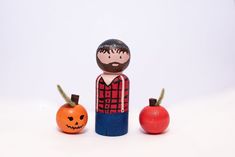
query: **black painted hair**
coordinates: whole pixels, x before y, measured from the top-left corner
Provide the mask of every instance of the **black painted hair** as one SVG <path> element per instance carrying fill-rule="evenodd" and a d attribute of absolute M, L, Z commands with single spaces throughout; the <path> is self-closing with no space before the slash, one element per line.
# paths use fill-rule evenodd
<path fill-rule="evenodd" d="M 118 54 L 119 53 L 123 52 L 121 53 L 125 53 L 125 52 L 130 55 L 130 51 L 127 45 L 123 42 L 117 39 L 111 39 L 107 40 L 100 44 L 97 50 L 97 54 L 99 52 L 106 53 L 110 53 L 109 50 L 116 49 L 117 49 Z"/>

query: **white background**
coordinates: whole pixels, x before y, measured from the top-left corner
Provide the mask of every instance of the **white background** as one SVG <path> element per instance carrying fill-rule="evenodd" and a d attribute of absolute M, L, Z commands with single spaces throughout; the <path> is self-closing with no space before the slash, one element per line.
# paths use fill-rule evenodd
<path fill-rule="evenodd" d="M 148 104 L 148 98 L 158 96 L 162 87 L 166 88 L 166 95 L 163 104 L 173 115 L 178 112 L 181 117 L 183 113 L 199 109 L 197 105 L 205 106 L 210 114 L 205 114 L 205 119 L 220 112 L 208 109 L 213 108 L 213 103 L 203 103 L 208 97 L 213 100 L 216 95 L 225 95 L 219 100 L 224 101 L 228 93 L 235 90 L 235 4 L 234 0 L 163 0 L 127 1 L 123 0 L 113 1 L 109 0 L 89 1 L 69 0 L 65 1 L 59 0 L 42 0 L 38 1 L 22 0 L 0 0 L 0 104 L 2 116 L 0 122 L 5 124 L 9 119 L 8 127 L 16 125 L 28 131 L 28 125 L 20 126 L 21 115 L 39 115 L 42 109 L 44 117 L 53 117 L 58 107 L 64 102 L 56 90 L 56 84 L 60 83 L 67 93 L 80 93 L 80 102 L 92 113 L 94 109 L 95 78 L 102 72 L 96 64 L 95 55 L 96 49 L 100 43 L 107 39 L 112 38 L 120 39 L 128 45 L 131 51 L 131 62 L 125 73 L 129 78 L 131 82 L 130 109 L 137 112 L 132 118 L 136 119 L 140 110 Z M 228 102 L 215 109 L 224 109 L 224 115 L 230 115 L 234 109 L 226 106 Z M 94 115 L 90 113 L 89 131 L 85 135 L 93 134 Z M 227 126 L 232 117 L 226 117 L 223 124 Z M 174 136 L 174 129 L 163 136 Z M 54 120 L 50 119 L 51 124 L 51 128 L 56 129 Z M 9 138 L 14 132 L 10 134 L 2 134 L 2 137 Z M 134 129 L 139 127 L 137 120 L 132 121 L 135 125 Z M 215 146 L 209 149 L 209 155 L 213 149 L 220 149 Z M 194 146 L 189 145 L 188 150 L 194 150 Z M 183 106 L 187 106 L 185 110 L 178 110 Z M 177 137 L 178 141 L 173 143 L 180 143 L 180 137 Z M 209 133 L 210 128 L 203 127 Z M 176 128 L 181 127 L 181 120 Z M 194 114 L 186 114 L 194 118 Z M 170 151 L 165 146 L 163 150 Z M 58 133 L 54 130 L 50 134 Z M 45 127 L 45 132 L 50 127 Z M 232 151 L 226 151 L 231 155 Z M 201 149 L 202 155 L 205 151 Z M 178 118 L 173 117 L 172 121 Z M 136 133 L 137 138 L 140 132 Z M 12 117 L 17 115 L 17 119 Z M 0 130 L 4 130 L 1 125 Z M 26 152 L 22 150 L 22 155 Z M 3 145 L 0 138 L 0 144 Z M 48 140 L 53 143 L 52 139 Z M 36 134 L 43 135 L 38 132 Z M 194 103 L 195 101 L 201 104 Z"/>

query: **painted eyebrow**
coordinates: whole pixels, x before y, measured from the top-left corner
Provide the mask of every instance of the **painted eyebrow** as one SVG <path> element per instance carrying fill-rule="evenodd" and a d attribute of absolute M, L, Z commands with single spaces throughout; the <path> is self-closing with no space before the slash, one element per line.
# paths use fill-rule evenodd
<path fill-rule="evenodd" d="M 121 54 L 119 53 L 124 53 L 122 54 L 127 53 L 125 50 L 119 49 L 118 48 L 117 53 Z"/>
<path fill-rule="evenodd" d="M 113 54 L 115 52 L 112 50 L 102 48 L 97 52 L 105 54 L 106 53 L 110 54 L 110 50 Z M 128 55 L 127 51 L 121 49 L 117 49 L 117 53 L 119 53 L 117 54 L 124 53 L 122 54 L 127 53 Z"/>
<path fill-rule="evenodd" d="M 116 50 L 116 53 L 119 53 L 117 54 L 124 53 L 122 54 L 127 53 L 125 50 L 119 49 L 115 49 L 115 52 L 113 49 L 109 50 L 109 52 L 112 51 L 110 52 L 115 53 Z"/>
<path fill-rule="evenodd" d="M 110 54 L 109 50 L 105 49 L 101 48 L 103 49 L 101 49 L 97 52 L 105 54 L 106 53 Z"/>

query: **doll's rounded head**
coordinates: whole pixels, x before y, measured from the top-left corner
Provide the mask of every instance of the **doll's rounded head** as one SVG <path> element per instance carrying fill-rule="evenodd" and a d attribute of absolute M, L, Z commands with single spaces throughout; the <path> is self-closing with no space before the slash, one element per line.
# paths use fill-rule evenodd
<path fill-rule="evenodd" d="M 130 60 L 130 51 L 127 45 L 123 42 L 119 40 L 115 39 L 109 39 L 100 44 L 96 52 L 96 58 L 98 66 L 105 72 L 113 73 L 117 73 L 121 72 L 125 70 L 129 64 Z"/>

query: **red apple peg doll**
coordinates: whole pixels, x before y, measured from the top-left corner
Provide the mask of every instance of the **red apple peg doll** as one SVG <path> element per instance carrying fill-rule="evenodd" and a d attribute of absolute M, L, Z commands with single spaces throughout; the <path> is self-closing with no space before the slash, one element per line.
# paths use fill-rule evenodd
<path fill-rule="evenodd" d="M 168 126 L 170 121 L 169 114 L 165 108 L 161 106 L 160 107 L 164 94 L 164 90 L 163 88 L 160 96 L 158 100 L 154 98 L 150 98 L 149 101 L 149 106 L 146 106 L 140 113 L 139 117 L 139 121 L 141 126 L 145 131 L 146 132 L 152 134 L 158 134 L 164 132 Z"/>

